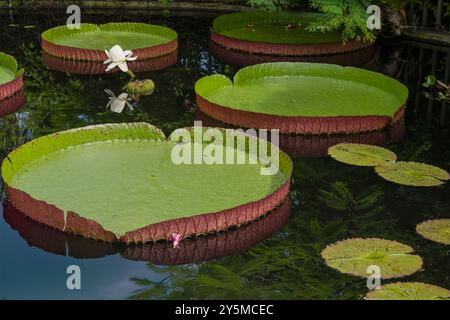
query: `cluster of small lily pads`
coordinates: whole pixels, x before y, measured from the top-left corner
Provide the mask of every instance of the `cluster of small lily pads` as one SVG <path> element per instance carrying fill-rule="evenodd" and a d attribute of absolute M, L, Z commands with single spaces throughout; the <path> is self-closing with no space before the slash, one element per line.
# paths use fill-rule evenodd
<path fill-rule="evenodd" d="M 391 279 L 410 275 L 420 270 L 423 264 L 422 258 L 414 253 L 413 248 L 400 242 L 378 238 L 351 238 L 328 245 L 321 254 L 327 265 L 343 273 L 363 277 L 368 277 L 368 267 L 374 265 L 378 266 L 382 272 L 380 276 L 383 279 Z M 445 170 L 426 164 L 411 162 L 398 162 L 396 154 L 384 148 L 368 145 L 342 143 L 329 148 L 329 155 L 336 160 L 347 164 L 361 166 L 374 166 L 376 174 L 389 181 L 410 186 L 438 186 L 450 179 L 449 175 Z M 375 300 L 385 299 L 392 300 L 420 299 L 433 300 L 450 299 L 450 290 L 433 285 L 419 282 L 399 282 L 383 285 L 380 289 L 371 291 L 366 295 L 364 299 Z M 425 238 L 446 245 L 450 245 L 450 219 L 438 219 L 424 222 L 416 226 L 416 231 Z"/>
<path fill-rule="evenodd" d="M 424 96 L 431 101 L 435 101 L 450 102 L 450 84 L 447 84 L 442 81 L 438 80 L 435 75 L 430 75 L 425 78 L 425 82 L 423 84 L 424 88 L 428 88 L 428 92 L 423 92 Z"/>
<path fill-rule="evenodd" d="M 117 96 L 109 89 L 105 89 L 105 91 L 109 96 L 109 101 L 107 106 L 112 112 L 121 113 L 127 105 L 130 110 L 134 109 L 131 101 L 139 101 L 139 96 L 147 96 L 152 94 L 155 88 L 155 85 L 153 81 L 149 79 L 141 80 L 137 79 L 132 71 L 128 69 L 127 61 L 131 62 L 136 60 L 138 56 L 133 56 L 133 52 L 129 50 L 124 51 L 120 45 L 115 45 L 109 50 L 104 50 L 108 58 L 103 64 L 107 64 L 106 73 L 117 67 L 122 71 L 130 75 L 130 79 L 128 83 L 124 85 L 122 89 L 126 91 Z"/>

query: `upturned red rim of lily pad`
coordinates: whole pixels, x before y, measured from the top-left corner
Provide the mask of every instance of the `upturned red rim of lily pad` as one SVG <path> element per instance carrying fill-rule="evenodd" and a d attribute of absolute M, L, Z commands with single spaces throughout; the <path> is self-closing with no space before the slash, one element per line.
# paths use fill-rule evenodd
<path fill-rule="evenodd" d="M 12 96 L 16 93 L 23 89 L 23 85 L 24 83 L 23 78 L 23 74 L 22 74 L 18 76 L 18 77 L 11 81 L 0 85 L 0 100 L 4 100 Z"/>
<path fill-rule="evenodd" d="M 281 44 L 262 42 L 243 40 L 229 37 L 213 31 L 211 31 L 211 41 L 218 45 L 230 50 L 261 55 L 267 55 L 285 57 L 307 57 L 342 54 L 362 50 L 373 46 L 373 44 L 369 42 L 365 42 L 354 40 L 349 41 L 344 44 L 340 42 L 334 43 L 308 44 Z"/>
<path fill-rule="evenodd" d="M 17 111 L 22 107 L 24 106 L 26 102 L 26 98 L 23 89 L 21 89 L 12 95 L 7 98 L 3 100 L 0 100 L 0 117 L 2 117 L 13 113 Z"/>

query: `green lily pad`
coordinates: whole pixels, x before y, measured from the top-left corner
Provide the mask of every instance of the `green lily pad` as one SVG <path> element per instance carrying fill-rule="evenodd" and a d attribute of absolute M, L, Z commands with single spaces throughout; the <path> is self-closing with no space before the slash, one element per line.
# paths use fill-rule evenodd
<path fill-rule="evenodd" d="M 421 186 L 425 187 L 438 186 L 443 184 L 450 179 L 449 172 L 434 166 L 426 164 L 414 162 L 392 162 L 390 163 L 386 163 L 375 168 L 376 173 L 384 179 L 399 184 L 413 186 Z"/>
<path fill-rule="evenodd" d="M 13 57 L 4 53 L 0 52 L 0 85 L 10 82 L 16 78 L 17 68 L 18 70 L 16 59 Z"/>
<path fill-rule="evenodd" d="M 115 45 L 120 45 L 125 50 L 130 50 L 142 48 L 147 48 L 171 42 L 177 38 L 177 33 L 173 30 L 169 28 L 161 26 L 141 23 L 111 23 L 100 25 L 82 23 L 80 29 L 68 29 L 65 25 L 49 29 L 42 34 L 42 39 L 49 42 L 62 46 L 95 50 L 108 50 Z"/>
<path fill-rule="evenodd" d="M 278 191 L 289 181 L 292 164 L 287 156 L 279 151 L 279 170 L 272 175 L 261 174 L 261 170 L 268 167 L 261 163 L 227 164 L 193 163 L 191 152 L 204 152 L 209 145 L 204 146 L 197 142 L 181 144 L 166 139 L 160 130 L 146 123 L 128 124 L 100 125 L 66 131 L 38 138 L 13 151 L 2 165 L 2 176 L 9 187 L 27 194 L 35 201 L 44 201 L 63 211 L 65 221 L 62 228 L 67 226 L 70 211 L 89 221 L 94 221 L 118 238 L 147 226 L 163 226 L 155 233 L 160 239 L 172 228 L 185 236 L 194 234 L 207 222 L 208 229 L 220 230 L 236 224 L 245 217 L 252 216 L 247 212 L 243 212 L 241 217 L 226 218 L 216 213 L 238 208 L 249 203 L 258 203 Z M 242 150 L 235 144 L 236 148 L 225 146 L 224 156 L 234 154 L 237 158 L 249 156 L 248 149 Z M 190 163 L 174 163 L 173 153 L 185 146 Z M 203 216 L 191 222 L 188 218 L 215 213 L 210 219 Z M 277 205 L 276 200 L 269 204 L 267 210 Z M 42 216 L 42 212 L 33 212 L 34 216 Z M 23 211 L 36 207 L 30 204 Z M 24 200 L 15 203 L 12 204 L 21 206 Z M 148 232 L 153 240 L 156 236 Z M 254 207 L 252 213 L 260 210 Z M 222 129 L 221 134 L 229 134 Z M 223 138 L 224 143 L 229 136 Z M 166 232 L 162 236 L 160 230 Z"/>
<path fill-rule="evenodd" d="M 425 238 L 442 244 L 450 245 L 450 219 L 435 219 L 433 220 L 429 220 L 421 223 L 416 226 L 416 231 Z"/>
<path fill-rule="evenodd" d="M 422 260 L 420 256 L 412 254 L 415 251 L 410 246 L 394 241 L 376 238 L 351 238 L 328 245 L 321 254 L 327 265 L 343 273 L 349 274 L 362 277 L 367 277 L 372 274 L 367 273 L 367 268 L 372 265 L 379 266 L 381 273 L 381 278 L 386 279 L 395 278 L 409 275 L 414 273 L 421 269 L 422 265 Z"/>
<path fill-rule="evenodd" d="M 269 43 L 288 44 L 317 44 L 335 42 L 342 42 L 339 32 L 311 32 L 306 29 L 310 23 L 316 21 L 322 14 L 318 13 L 300 12 L 264 12 L 241 12 L 222 15 L 216 18 L 213 23 L 213 31 L 223 35 L 232 38 L 250 41 Z"/>
<path fill-rule="evenodd" d="M 418 282 L 398 282 L 384 285 L 379 289 L 369 292 L 365 297 L 366 300 L 450 300 L 450 290 L 434 285 Z"/>
<path fill-rule="evenodd" d="M 334 159 L 341 162 L 352 165 L 363 166 L 377 166 L 381 164 L 385 163 L 389 161 L 395 161 L 397 158 L 396 154 L 391 151 L 381 147 L 370 145 L 362 144 L 346 143 L 342 143 L 331 147 L 328 150 L 328 154 Z"/>
<path fill-rule="evenodd" d="M 197 95 L 210 102 L 225 108 L 241 111 L 270 115 L 290 117 L 326 117 L 349 116 L 380 116 L 393 117 L 405 103 L 408 95 L 408 89 L 398 81 L 378 73 L 361 69 L 328 64 L 298 63 L 281 62 L 261 64 L 244 68 L 238 71 L 234 78 L 234 83 L 224 75 L 213 75 L 204 77 L 197 81 L 195 88 Z"/>

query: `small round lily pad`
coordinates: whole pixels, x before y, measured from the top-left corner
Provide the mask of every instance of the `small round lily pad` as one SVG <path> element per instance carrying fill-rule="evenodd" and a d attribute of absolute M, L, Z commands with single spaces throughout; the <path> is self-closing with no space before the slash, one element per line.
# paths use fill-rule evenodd
<path fill-rule="evenodd" d="M 366 300 L 450 300 L 450 290 L 434 285 L 418 282 L 396 282 L 398 283 L 393 283 L 382 286 L 380 289 L 369 292 L 365 297 Z"/>
<path fill-rule="evenodd" d="M 450 219 L 433 219 L 435 220 L 430 220 L 423 222 L 416 226 L 416 231 L 425 238 L 429 240 L 437 242 L 443 244 L 450 245 Z"/>
<path fill-rule="evenodd" d="M 328 153 L 330 156 L 336 160 L 347 164 L 359 166 L 377 166 L 384 163 L 391 161 L 395 161 L 397 158 L 396 154 L 391 151 L 381 147 L 370 145 L 365 144 L 345 143 L 341 143 L 336 145 L 329 148 Z"/>
<path fill-rule="evenodd" d="M 375 168 L 376 173 L 384 179 L 399 184 L 413 186 L 424 186 L 422 187 L 438 186 L 443 184 L 450 179 L 449 172 L 434 166 L 426 164 L 414 162 L 392 162 L 390 163 L 386 163 Z"/>
<path fill-rule="evenodd" d="M 343 273 L 349 274 L 362 277 L 367 277 L 373 274 L 367 272 L 369 266 L 379 266 L 381 273 L 380 278 L 387 279 L 405 276 L 412 274 L 421 269 L 423 263 L 420 256 L 412 254 L 415 250 L 407 245 L 394 241 L 377 238 L 351 238 L 328 245 L 321 254 L 327 265 Z"/>

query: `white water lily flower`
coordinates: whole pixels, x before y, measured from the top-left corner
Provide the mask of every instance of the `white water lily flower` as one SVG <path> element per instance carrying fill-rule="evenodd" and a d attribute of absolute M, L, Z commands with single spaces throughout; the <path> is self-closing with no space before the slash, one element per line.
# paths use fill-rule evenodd
<path fill-rule="evenodd" d="M 126 104 L 130 109 L 130 110 L 134 110 L 132 104 L 128 101 L 132 101 L 132 100 L 129 96 L 128 98 L 128 93 L 123 93 L 118 96 L 115 95 L 111 90 L 107 89 L 103 90 L 110 96 L 109 101 L 106 107 L 106 108 L 110 108 L 112 112 L 120 113 L 121 114 Z"/>
<path fill-rule="evenodd" d="M 106 72 L 110 71 L 111 70 L 117 66 L 118 67 L 124 72 L 128 72 L 128 68 L 127 61 L 135 61 L 137 58 L 137 56 L 132 57 L 133 53 L 133 52 L 129 50 L 123 51 L 123 50 L 120 45 L 114 45 L 109 51 L 105 49 L 105 52 L 108 57 L 108 59 L 104 61 L 104 64 L 109 64 L 106 70 Z"/>

